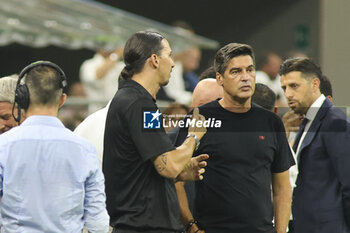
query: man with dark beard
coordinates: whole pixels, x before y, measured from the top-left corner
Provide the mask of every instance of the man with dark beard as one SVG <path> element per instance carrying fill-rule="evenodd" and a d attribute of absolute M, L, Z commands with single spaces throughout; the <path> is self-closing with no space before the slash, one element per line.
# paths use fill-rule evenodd
<path fill-rule="evenodd" d="M 320 67 L 309 58 L 293 58 L 285 61 L 281 66 L 280 74 L 281 76 L 281 85 L 288 102 L 289 107 L 297 114 L 304 118 L 300 126 L 294 142 L 293 149 L 296 154 L 298 166 L 298 174 L 293 194 L 293 220 L 295 233 L 348 233 L 350 224 L 350 174 L 349 170 L 350 158 L 349 154 L 350 148 L 350 123 L 343 111 L 333 105 L 321 91 L 322 84 L 324 80 Z"/>

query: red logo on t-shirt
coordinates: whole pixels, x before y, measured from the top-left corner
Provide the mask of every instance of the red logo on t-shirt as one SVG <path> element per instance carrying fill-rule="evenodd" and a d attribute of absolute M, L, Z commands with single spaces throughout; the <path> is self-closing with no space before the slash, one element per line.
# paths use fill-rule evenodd
<path fill-rule="evenodd" d="M 265 138 L 265 136 L 259 136 L 259 139 L 264 140 Z"/>

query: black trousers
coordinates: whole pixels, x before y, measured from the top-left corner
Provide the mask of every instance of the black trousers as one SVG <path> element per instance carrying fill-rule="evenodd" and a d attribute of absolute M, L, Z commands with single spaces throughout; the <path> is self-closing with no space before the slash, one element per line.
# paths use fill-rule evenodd
<path fill-rule="evenodd" d="M 289 222 L 288 229 L 289 229 L 288 233 L 294 233 L 295 231 L 294 232 L 294 227 L 293 220 L 290 220 Z"/>
<path fill-rule="evenodd" d="M 183 231 L 172 231 L 160 230 L 162 231 L 156 230 L 149 230 L 145 231 L 145 230 L 127 229 L 123 228 L 124 229 L 119 229 L 113 228 L 113 229 L 112 233 L 186 233 Z"/>

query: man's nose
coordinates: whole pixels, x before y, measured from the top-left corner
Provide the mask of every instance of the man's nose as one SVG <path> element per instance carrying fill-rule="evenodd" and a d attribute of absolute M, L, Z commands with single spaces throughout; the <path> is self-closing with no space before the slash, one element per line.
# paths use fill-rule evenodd
<path fill-rule="evenodd" d="M 242 71 L 240 79 L 243 81 L 247 81 L 251 79 L 252 78 L 250 74 L 245 70 L 243 71 Z"/>
<path fill-rule="evenodd" d="M 287 87 L 284 91 L 284 94 L 287 99 L 289 99 L 293 97 L 293 92 L 288 88 Z"/>

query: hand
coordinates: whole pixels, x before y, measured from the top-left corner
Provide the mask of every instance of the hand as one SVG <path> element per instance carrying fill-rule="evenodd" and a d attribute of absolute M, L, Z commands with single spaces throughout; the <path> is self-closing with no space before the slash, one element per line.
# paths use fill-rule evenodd
<path fill-rule="evenodd" d="M 205 171 L 204 167 L 208 166 L 207 165 L 207 162 L 203 160 L 205 160 L 209 158 L 209 155 L 207 154 L 202 154 L 195 157 L 191 158 L 190 162 L 186 165 L 185 166 L 181 173 L 180 173 L 176 179 L 178 181 L 192 181 L 201 180 L 203 179 L 203 175 L 202 175 Z"/>
<path fill-rule="evenodd" d="M 189 233 L 205 233 L 205 231 L 203 230 L 190 230 Z"/>
<path fill-rule="evenodd" d="M 203 230 L 199 230 L 198 226 L 195 224 L 190 228 L 189 233 L 205 233 L 205 231 Z"/>
<path fill-rule="evenodd" d="M 205 116 L 199 114 L 199 109 L 197 108 L 195 108 L 193 112 L 192 119 L 191 117 L 191 122 L 194 120 L 195 121 L 193 127 L 191 123 L 188 130 L 188 134 L 192 134 L 196 135 L 199 140 L 202 138 L 207 131 L 206 127 L 204 127 Z"/>
<path fill-rule="evenodd" d="M 296 114 L 293 110 L 289 110 L 286 114 L 283 115 L 282 120 L 283 123 L 286 131 L 287 137 L 289 137 L 289 133 L 292 132 L 297 132 L 299 129 L 299 127 L 303 119 L 303 116 L 299 115 L 301 114 Z"/>

